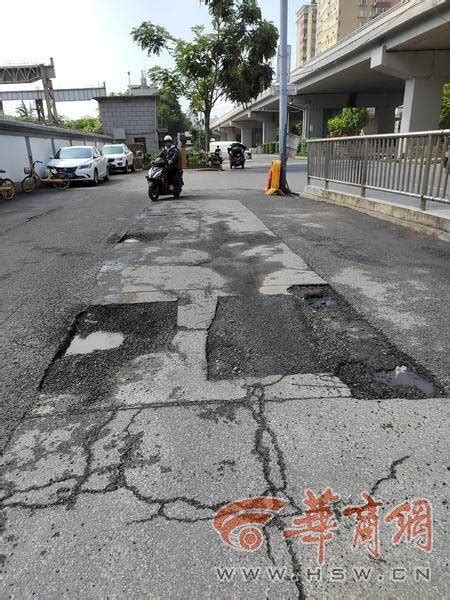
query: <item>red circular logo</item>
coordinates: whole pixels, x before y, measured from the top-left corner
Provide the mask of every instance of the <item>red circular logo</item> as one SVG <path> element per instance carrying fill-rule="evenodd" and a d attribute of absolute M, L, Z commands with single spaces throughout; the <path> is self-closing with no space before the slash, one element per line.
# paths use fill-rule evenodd
<path fill-rule="evenodd" d="M 262 537 L 261 533 L 259 529 L 255 527 L 247 527 L 240 532 L 239 539 L 240 545 L 243 549 L 247 550 L 252 551 L 258 550 L 262 544 Z"/>

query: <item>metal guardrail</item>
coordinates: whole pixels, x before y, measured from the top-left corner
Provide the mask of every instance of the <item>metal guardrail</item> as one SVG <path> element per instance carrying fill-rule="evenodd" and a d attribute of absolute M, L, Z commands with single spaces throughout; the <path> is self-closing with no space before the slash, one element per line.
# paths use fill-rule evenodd
<path fill-rule="evenodd" d="M 361 196 L 365 197 L 367 189 L 396 193 L 419 198 L 421 210 L 426 210 L 426 201 L 432 201 L 450 204 L 450 199 L 448 194 L 450 134 L 450 130 L 415 132 L 414 133 L 318 139 L 307 140 L 308 148 L 308 162 L 307 179 L 309 185 L 311 178 L 324 180 L 326 190 L 331 182 L 359 187 Z"/>

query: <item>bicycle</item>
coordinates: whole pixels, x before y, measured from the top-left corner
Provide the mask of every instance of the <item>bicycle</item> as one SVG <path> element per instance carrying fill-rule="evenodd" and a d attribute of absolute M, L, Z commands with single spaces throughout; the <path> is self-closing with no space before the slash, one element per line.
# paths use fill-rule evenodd
<path fill-rule="evenodd" d="M 6 202 L 7 201 L 11 200 L 16 196 L 15 184 L 11 179 L 5 178 L 0 177 L 0 194 Z M 0 169 L 0 174 L 7 171 Z"/>
<path fill-rule="evenodd" d="M 55 189 L 66 190 L 70 185 L 70 179 L 67 174 L 58 172 L 54 167 L 47 167 L 47 173 L 51 173 L 46 177 L 41 177 L 35 168 L 35 164 L 43 164 L 42 161 L 34 161 L 31 168 L 27 167 L 24 168 L 24 172 L 27 176 L 22 181 L 21 185 L 23 192 L 28 193 L 32 192 L 42 183 L 52 184 Z"/>

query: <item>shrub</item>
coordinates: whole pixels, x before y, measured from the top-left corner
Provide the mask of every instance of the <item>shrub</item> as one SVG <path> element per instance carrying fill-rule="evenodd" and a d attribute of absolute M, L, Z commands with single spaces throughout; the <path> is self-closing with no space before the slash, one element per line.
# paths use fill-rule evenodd
<path fill-rule="evenodd" d="M 308 155 L 307 154 L 307 145 L 305 140 L 300 140 L 297 150 L 297 155 L 304 156 Z"/>
<path fill-rule="evenodd" d="M 340 113 L 328 120 L 328 132 L 331 137 L 354 136 L 360 134 L 362 128 L 367 125 L 369 119 L 369 115 L 366 108 L 344 108 Z"/>

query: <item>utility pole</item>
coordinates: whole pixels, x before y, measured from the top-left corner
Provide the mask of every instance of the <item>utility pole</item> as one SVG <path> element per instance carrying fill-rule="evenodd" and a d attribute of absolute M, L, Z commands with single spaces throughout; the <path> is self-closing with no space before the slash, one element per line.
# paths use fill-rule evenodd
<path fill-rule="evenodd" d="M 288 106 L 288 65 L 289 59 L 287 30 L 288 26 L 288 0 L 280 0 L 280 40 L 279 44 L 280 84 L 279 115 L 279 143 L 281 167 L 280 187 L 282 191 L 287 191 L 286 173 L 287 153 L 287 128 Z"/>

